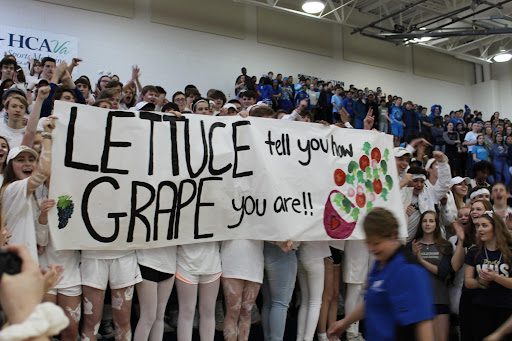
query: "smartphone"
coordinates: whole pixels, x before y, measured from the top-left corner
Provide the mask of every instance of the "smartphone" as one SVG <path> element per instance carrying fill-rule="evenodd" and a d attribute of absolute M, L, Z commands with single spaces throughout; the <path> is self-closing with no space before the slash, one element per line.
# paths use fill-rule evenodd
<path fill-rule="evenodd" d="M 11 275 L 19 274 L 21 271 L 22 260 L 17 254 L 3 250 L 0 250 L 0 279 L 4 273 Z"/>

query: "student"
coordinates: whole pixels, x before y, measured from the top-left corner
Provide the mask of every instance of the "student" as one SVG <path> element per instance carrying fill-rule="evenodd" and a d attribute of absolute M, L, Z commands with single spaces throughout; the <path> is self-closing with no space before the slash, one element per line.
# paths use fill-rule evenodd
<path fill-rule="evenodd" d="M 242 110 L 246 110 L 252 105 L 256 104 L 256 99 L 257 95 L 254 91 L 250 90 L 246 90 L 248 91 L 241 92 L 240 95 L 240 101 L 242 105 Z"/>
<path fill-rule="evenodd" d="M 395 147 L 398 147 L 404 135 L 404 127 L 402 107 L 402 98 L 399 97 L 391 107 L 389 116 L 391 121 L 391 133 L 394 137 L 394 143 Z"/>
<path fill-rule="evenodd" d="M 409 245 L 416 256 L 419 262 L 430 274 L 434 298 L 436 312 L 436 316 L 433 322 L 436 341 L 447 341 L 449 333 L 449 296 L 448 283 L 452 280 L 454 272 L 460 269 L 463 263 L 463 246 L 460 242 L 454 254 L 451 244 L 441 236 L 441 230 L 438 217 L 436 211 L 426 211 L 421 216 L 420 221 L 420 225 L 417 230 L 414 240 Z M 464 231 L 458 230 L 461 235 L 460 239 L 464 241 Z"/>
<path fill-rule="evenodd" d="M 335 93 L 332 97 L 331 99 L 332 109 L 332 121 L 333 123 L 337 123 L 341 121 L 340 114 L 341 109 L 342 111 L 343 103 L 343 98 L 341 97 L 342 89 L 339 85 L 335 85 Z"/>
<path fill-rule="evenodd" d="M 480 161 L 488 161 L 489 157 L 489 152 L 486 146 L 485 145 L 484 136 L 480 133 L 477 138 L 477 143 L 473 146 L 472 155 L 474 163 L 476 163 Z"/>
<path fill-rule="evenodd" d="M 512 230 L 512 208 L 508 206 L 507 200 L 510 196 L 507 186 L 502 182 L 495 182 L 491 188 L 491 197 L 493 204 L 493 210 L 496 214 L 502 218 L 506 225 L 509 230 Z"/>
<path fill-rule="evenodd" d="M 508 159 L 508 147 L 504 143 L 504 139 L 502 134 L 497 133 L 495 137 L 495 141 L 492 145 L 489 153 L 492 158 L 492 160 L 495 170 L 496 175 L 495 176 L 496 181 L 504 182 L 507 187 L 510 183 L 510 175 Z"/>
<path fill-rule="evenodd" d="M 25 130 L 25 117 L 28 105 L 28 104 L 25 98 L 19 95 L 13 95 L 6 101 L 5 105 L 7 116 L 7 123 L 0 119 L 0 135 L 5 137 L 7 141 L 12 148 L 20 146 L 22 141 Z"/>
<path fill-rule="evenodd" d="M 198 297 L 199 295 L 199 332 L 201 340 L 205 340 L 209 341 L 214 339 L 215 331 L 215 306 L 220 284 L 220 280 L 222 272 L 219 246 L 219 242 L 205 242 L 201 243 L 178 246 L 177 251 L 176 283 L 179 305 L 179 311 L 177 331 L 177 338 L 181 341 L 192 341 L 193 323 Z M 203 98 L 197 98 L 192 105 L 194 114 L 210 115 L 210 110 L 209 101 Z"/>
<path fill-rule="evenodd" d="M 481 340 L 499 327 L 512 315 L 512 280 L 510 270 L 512 262 L 512 237 L 508 231 L 502 219 L 491 211 L 487 211 L 475 220 L 477 240 L 477 245 L 469 250 L 466 256 L 465 283 L 466 288 L 474 291 L 472 304 L 478 315 L 472 324 L 473 335 L 475 340 Z"/>
<path fill-rule="evenodd" d="M 391 212 L 383 208 L 375 208 L 366 215 L 363 224 L 367 245 L 375 260 L 368 278 L 367 290 L 363 300 L 353 312 L 331 326 L 328 331 L 330 341 L 339 336 L 354 322 L 365 318 L 366 339 L 370 341 L 377 340 L 381 341 L 394 340 L 434 340 L 434 334 L 432 320 L 434 316 L 432 294 L 427 271 L 414 261 L 404 248 L 399 239 L 399 226 L 398 222 Z"/>
<path fill-rule="evenodd" d="M 228 240 L 221 243 L 222 278 L 222 284 L 226 307 L 226 313 L 224 319 L 224 327 L 223 332 L 225 341 L 239 341 L 248 340 L 251 326 L 251 312 L 263 281 L 263 270 L 264 266 L 263 251 L 263 241 L 253 240 Z"/>
<path fill-rule="evenodd" d="M 36 215 L 34 210 L 36 205 L 33 194 L 39 186 L 43 184 L 50 175 L 51 165 L 51 133 L 55 127 L 54 118 L 48 118 L 44 123 L 43 148 L 42 155 L 37 162 L 38 156 L 37 152 L 30 148 L 25 146 L 16 147 L 11 149 L 7 158 L 7 165 L 1 190 L 1 202 L 2 208 L 5 213 L 5 220 L 8 230 L 12 235 L 10 242 L 14 244 L 26 245 L 35 262 L 38 260 L 37 253 L 35 219 Z"/>
<path fill-rule="evenodd" d="M 174 275 L 176 271 L 176 246 L 170 246 L 151 249 L 142 249 L 136 251 L 139 266 L 142 278 L 142 282 L 136 284 L 137 291 L 140 307 L 140 317 L 134 332 L 134 341 L 162 341 L 164 333 L 164 318 L 166 306 L 174 285 Z"/>
<path fill-rule="evenodd" d="M 459 323 L 461 340 L 472 340 L 473 334 L 472 328 L 479 315 L 478 311 L 474 309 L 472 302 L 473 302 L 474 290 L 469 290 L 462 284 L 461 289 L 458 311 L 459 311 Z M 465 253 L 467 256 L 468 250 L 476 244 L 476 232 L 475 223 L 478 218 L 484 214 L 484 212 L 492 210 L 492 204 L 487 200 L 481 200 L 481 199 L 473 202 L 470 207 L 470 222 L 468 226 L 468 231 L 465 235 L 465 239 L 463 243 L 465 249 Z M 464 274 L 462 274 L 462 283 L 464 282 Z M 463 267 L 465 274 L 466 263 Z"/>
<path fill-rule="evenodd" d="M 2 136 L 0 136 L 0 181 L 2 181 L 3 183 L 4 174 L 7 164 L 7 157 L 10 150 L 10 147 L 8 142 L 6 138 Z"/>
<path fill-rule="evenodd" d="M 301 242 L 298 252 L 298 278 L 300 287 L 301 299 L 301 303 L 298 315 L 297 328 L 297 341 L 313 341 L 319 318 L 322 301 L 322 297 L 324 286 L 324 259 L 330 255 L 330 250 L 327 242 L 318 241 L 316 242 Z"/>
<path fill-rule="evenodd" d="M 338 301 L 340 289 L 342 256 L 342 251 L 330 245 L 331 256 L 324 258 L 324 288 L 322 296 L 322 301 L 319 318 L 317 329 L 317 341 L 327 341 L 327 328 L 336 321 L 338 309 Z"/>

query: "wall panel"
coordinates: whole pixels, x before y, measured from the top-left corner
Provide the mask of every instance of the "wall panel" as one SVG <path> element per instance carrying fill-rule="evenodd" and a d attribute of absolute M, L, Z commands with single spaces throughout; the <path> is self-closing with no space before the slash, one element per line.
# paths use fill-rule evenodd
<path fill-rule="evenodd" d="M 134 17 L 134 6 L 135 0 L 66 0 L 37 0 L 39 1 L 70 7 L 108 14 L 125 17 L 132 18 Z"/>
<path fill-rule="evenodd" d="M 344 59 L 359 63 L 371 65 L 388 69 L 405 72 L 407 69 L 407 52 L 405 47 L 396 45 L 391 43 L 372 38 L 366 37 L 359 34 L 351 34 L 352 30 L 348 28 L 344 28 L 343 33 L 343 53 Z"/>
<path fill-rule="evenodd" d="M 150 0 L 151 16 L 151 22 L 179 27 L 193 30 L 241 39 L 244 39 L 246 35 L 245 28 L 245 9 L 243 5 L 235 3 L 230 0 L 194 0 L 180 1 L 158 0 Z"/>
<path fill-rule="evenodd" d="M 275 11 L 258 8 L 257 13 L 257 36 L 258 42 L 270 45 L 332 57 L 334 52 L 333 41 L 333 24 L 328 23 L 315 20 L 307 20 L 298 16 L 282 13 Z"/>

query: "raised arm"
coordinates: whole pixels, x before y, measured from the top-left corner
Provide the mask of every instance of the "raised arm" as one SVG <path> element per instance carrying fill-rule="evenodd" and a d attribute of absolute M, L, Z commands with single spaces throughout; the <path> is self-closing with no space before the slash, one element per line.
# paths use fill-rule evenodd
<path fill-rule="evenodd" d="M 42 135 L 43 139 L 42 144 L 42 149 L 36 169 L 32 173 L 28 181 L 27 190 L 27 196 L 31 195 L 38 187 L 44 183 L 51 173 L 51 163 L 52 141 L 52 132 L 55 127 L 54 119 L 55 121 L 56 117 L 50 116 L 43 122 L 44 131 Z"/>
<path fill-rule="evenodd" d="M 51 90 L 49 86 L 45 86 L 38 89 L 37 97 L 34 103 L 32 111 L 29 117 L 24 135 L 21 144 L 32 148 L 35 137 L 37 130 L 37 126 L 40 118 L 41 110 L 44 101 L 49 95 Z"/>

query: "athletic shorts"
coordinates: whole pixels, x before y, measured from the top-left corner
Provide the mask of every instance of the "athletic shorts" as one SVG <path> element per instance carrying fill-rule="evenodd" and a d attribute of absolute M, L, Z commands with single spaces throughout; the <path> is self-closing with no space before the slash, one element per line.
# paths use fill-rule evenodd
<path fill-rule="evenodd" d="M 446 314 L 450 314 L 450 306 L 447 304 L 435 304 L 435 307 L 436 315 Z"/>
<path fill-rule="evenodd" d="M 108 283 L 111 289 L 119 289 L 129 287 L 142 281 L 142 278 L 135 253 L 133 253 L 122 257 L 114 259 L 104 259 L 82 258 L 81 263 L 81 267 L 82 285 L 91 287 L 102 290 L 106 290 Z"/>
<path fill-rule="evenodd" d="M 146 280 L 158 283 L 164 281 L 173 277 L 173 274 L 169 273 L 162 272 L 145 266 L 139 264 L 140 271 L 143 279 Z"/>
<path fill-rule="evenodd" d="M 199 275 L 191 274 L 187 272 L 179 266 L 178 265 L 176 272 L 176 278 L 181 281 L 185 283 L 194 285 L 201 284 L 206 284 L 211 283 L 217 280 L 221 277 L 222 273 L 223 272 L 214 273 L 216 274 L 211 274 Z"/>
<path fill-rule="evenodd" d="M 370 255 L 365 240 L 350 240 L 345 243 L 343 263 L 343 282 L 351 284 L 362 284 L 366 281 L 369 270 Z"/>
<path fill-rule="evenodd" d="M 48 290 L 48 294 L 56 296 L 57 294 L 62 295 L 70 297 L 74 297 L 82 295 L 82 286 L 80 285 L 77 285 L 66 288 L 55 288 Z"/>
<path fill-rule="evenodd" d="M 341 265 L 342 261 L 342 251 L 338 249 L 334 248 L 330 246 L 331 255 L 332 256 L 328 257 L 333 264 L 334 265 Z"/>

